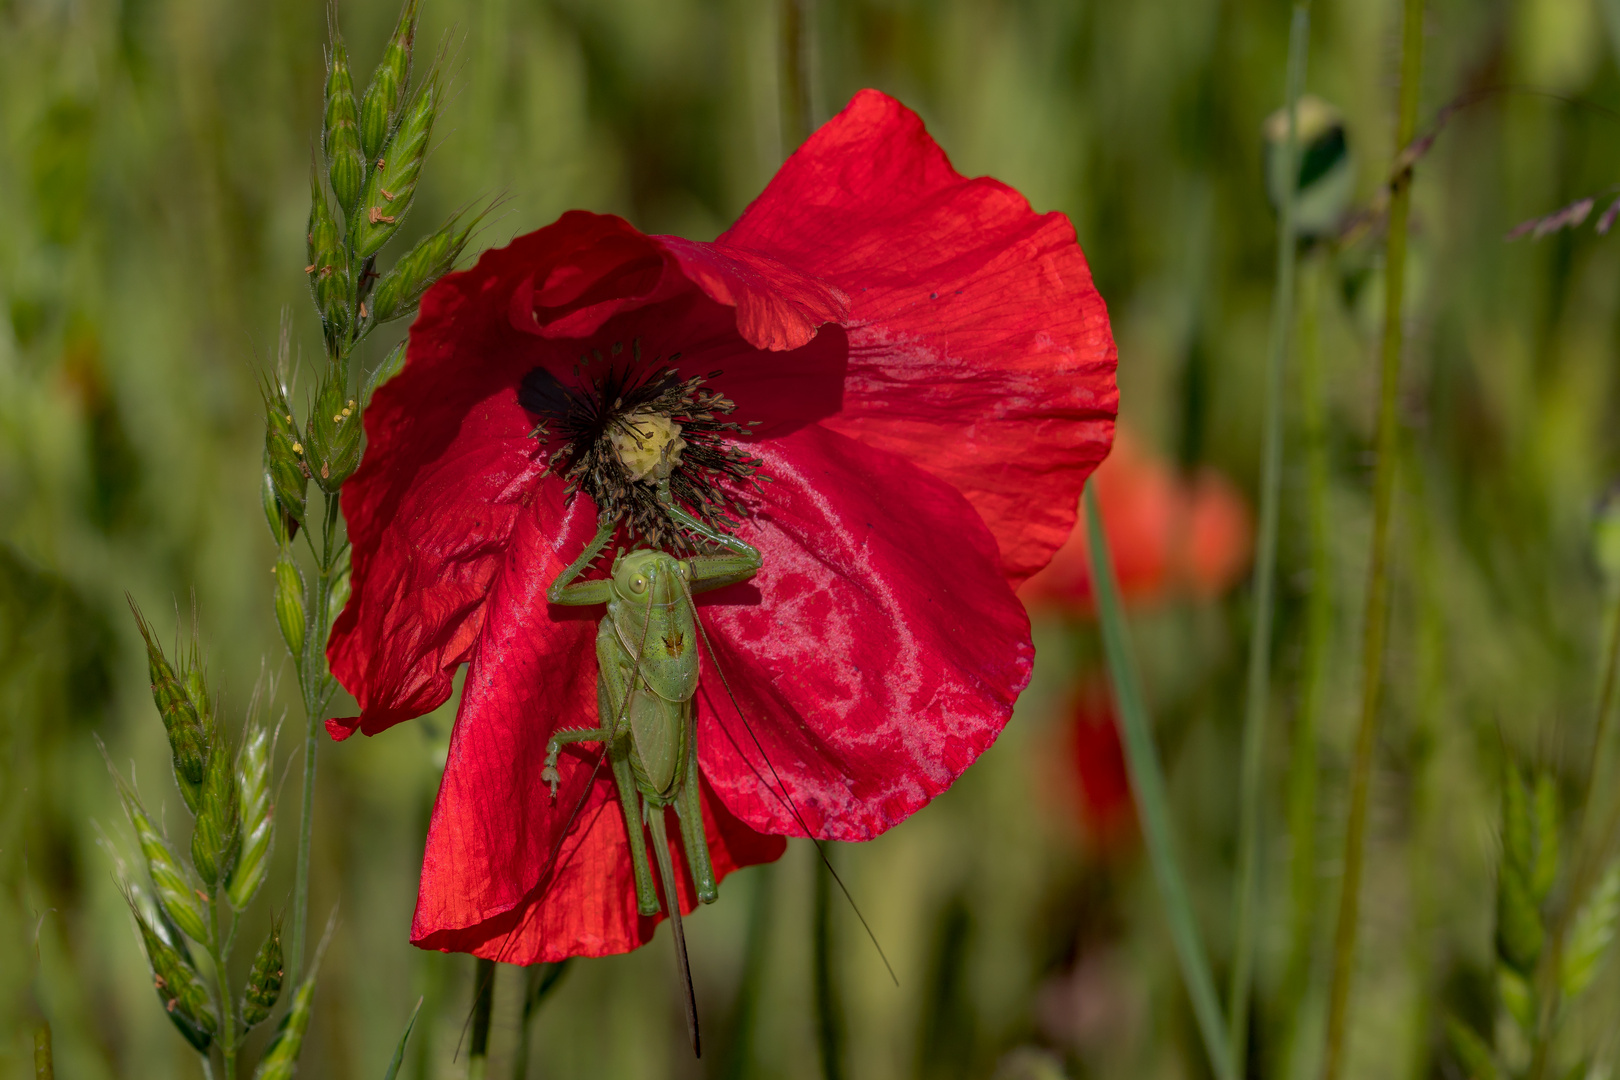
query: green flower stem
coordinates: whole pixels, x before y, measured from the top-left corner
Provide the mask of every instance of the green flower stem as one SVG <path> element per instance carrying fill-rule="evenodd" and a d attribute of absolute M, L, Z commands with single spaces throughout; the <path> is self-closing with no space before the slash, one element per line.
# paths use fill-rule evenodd
<path fill-rule="evenodd" d="M 555 988 L 567 971 L 571 962 L 570 958 L 556 963 L 539 963 L 528 966 L 525 971 L 523 1004 L 520 1022 L 520 1039 L 513 1065 L 512 1080 L 527 1080 L 528 1062 L 531 1055 L 533 1024 L 542 1004 Z"/>
<path fill-rule="evenodd" d="M 1293 1047 L 1300 1029 L 1311 966 L 1312 943 L 1317 923 L 1316 829 L 1318 794 L 1318 748 L 1317 729 L 1333 610 L 1327 498 L 1328 460 L 1322 373 L 1317 327 L 1322 261 L 1313 257 L 1305 263 L 1301 284 L 1300 371 L 1299 383 L 1307 475 L 1307 501 L 1311 589 L 1308 597 L 1298 709 L 1291 738 L 1288 789 L 1288 826 L 1290 837 L 1290 888 L 1291 910 L 1290 951 L 1280 1000 L 1290 1005 L 1288 1046 Z"/>
<path fill-rule="evenodd" d="M 844 1058 L 844 1026 L 832 937 L 831 912 L 832 874 L 826 861 L 817 860 L 815 874 L 813 921 L 813 980 L 816 1026 L 823 1076 L 827 1080 L 842 1080 L 847 1074 Z M 833 849 L 829 843 L 826 854 L 830 858 Z"/>
<path fill-rule="evenodd" d="M 1381 364 L 1381 391 L 1377 425 L 1373 526 L 1363 634 L 1363 681 L 1361 710 L 1353 760 L 1339 908 L 1333 950 L 1324 1068 L 1324 1080 L 1336 1080 L 1343 1072 L 1351 985 L 1355 959 L 1370 784 L 1381 709 L 1390 586 L 1388 565 L 1390 524 L 1399 452 L 1397 406 L 1403 336 L 1403 307 L 1411 174 L 1409 166 L 1392 181 L 1385 254 L 1385 306 Z M 1402 55 L 1395 153 L 1399 158 L 1414 136 L 1421 89 L 1424 0 L 1404 0 Z"/>
<path fill-rule="evenodd" d="M 468 1080 L 482 1080 L 487 1075 L 488 1061 L 488 1047 L 497 969 L 495 961 L 477 957 L 475 964 L 474 989 L 474 1005 L 469 1043 Z"/>
<path fill-rule="evenodd" d="M 208 943 L 207 949 L 214 968 L 216 992 L 220 1018 L 219 1040 L 223 1062 L 223 1075 L 226 1080 L 235 1080 L 240 1037 L 234 1009 L 235 1005 L 230 984 L 228 965 L 231 943 L 234 939 L 236 918 L 232 916 L 230 929 L 222 942 L 219 925 L 221 905 L 218 896 L 209 897 Z"/>
<path fill-rule="evenodd" d="M 314 631 L 305 635 L 304 655 L 296 659 L 306 718 L 304 749 L 304 780 L 299 827 L 292 920 L 287 957 L 290 984 L 297 986 L 301 977 L 306 940 L 309 896 L 309 874 L 318 747 L 324 713 L 336 689 L 325 656 L 325 644 L 330 631 L 328 608 L 333 576 L 347 541 L 340 544 L 336 536 L 340 519 L 340 495 L 324 495 L 321 546 L 317 556 L 318 568 L 308 619 Z"/>
<path fill-rule="evenodd" d="M 1129 642 L 1112 559 L 1092 483 L 1086 486 L 1084 499 L 1091 574 L 1103 640 L 1122 731 L 1127 766 L 1149 856 L 1161 894 L 1184 981 L 1212 1069 L 1219 1080 L 1238 1080 L 1214 985 L 1193 913 L 1190 895 L 1176 855 L 1166 789 L 1153 740 L 1144 699 Z"/>
<path fill-rule="evenodd" d="M 1309 36 L 1309 0 L 1293 4 L 1286 78 L 1288 121 L 1283 160 L 1284 185 L 1277 241 L 1276 268 L 1277 284 L 1272 313 L 1266 389 L 1258 545 L 1242 751 L 1238 869 L 1235 903 L 1234 953 L 1228 997 L 1228 1034 L 1233 1055 L 1233 1071 L 1240 1076 L 1245 1072 L 1249 1008 L 1252 981 L 1262 824 L 1261 807 L 1265 738 L 1270 690 L 1270 665 L 1283 449 L 1282 402 L 1285 370 L 1293 325 L 1297 251 L 1296 232 L 1298 137 L 1297 103 L 1303 91 Z"/>

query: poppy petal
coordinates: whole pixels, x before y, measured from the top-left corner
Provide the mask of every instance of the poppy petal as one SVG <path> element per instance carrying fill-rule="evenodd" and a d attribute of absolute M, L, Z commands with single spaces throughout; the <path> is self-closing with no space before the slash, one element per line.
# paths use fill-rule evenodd
<path fill-rule="evenodd" d="M 1015 587 L 1044 564 L 1070 534 L 1083 480 L 1107 452 L 1117 407 L 1116 354 L 1105 310 L 1070 222 L 1061 213 L 1036 214 L 1018 192 L 990 178 L 967 180 L 955 171 L 915 114 L 881 92 L 863 91 L 795 153 L 719 244 L 753 249 L 815 275 L 847 294 L 850 361 L 843 411 L 826 425 L 910 460 L 963 491 L 996 536 L 1006 577 Z"/>
<path fill-rule="evenodd" d="M 762 551 L 764 567 L 750 582 L 718 591 L 699 606 L 711 649 L 698 689 L 700 755 L 717 794 L 744 823 L 761 832 L 867 840 L 910 816 L 953 782 L 999 734 L 1030 675 L 1033 652 L 1026 613 L 998 571 L 995 541 L 971 505 L 950 486 L 899 457 L 814 425 L 755 447 L 774 482 L 764 485 L 755 517 L 738 532 Z"/>

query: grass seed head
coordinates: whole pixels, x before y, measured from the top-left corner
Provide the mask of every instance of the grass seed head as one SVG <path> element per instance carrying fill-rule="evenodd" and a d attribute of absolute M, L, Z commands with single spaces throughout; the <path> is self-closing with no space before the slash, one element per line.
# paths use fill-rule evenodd
<path fill-rule="evenodd" d="M 359 464 L 362 439 L 361 411 L 346 392 L 347 381 L 342 370 L 330 367 L 317 394 L 307 426 L 305 444 L 307 464 L 316 483 L 327 493 L 336 493 Z"/>
<path fill-rule="evenodd" d="M 226 884 L 227 897 L 233 908 L 240 911 L 246 908 L 262 884 L 268 872 L 274 836 L 274 806 L 271 779 L 272 737 L 270 732 L 259 722 L 249 721 L 236 760 L 236 778 L 240 801 L 241 841 L 238 857 Z"/>
<path fill-rule="evenodd" d="M 240 845 L 240 799 L 236 784 L 234 761 L 223 736 L 216 728 L 201 804 L 196 818 L 191 846 L 193 867 L 210 890 L 229 877 L 234 868 Z"/>
<path fill-rule="evenodd" d="M 143 615 L 131 600 L 130 605 L 147 651 L 151 691 L 170 742 L 174 771 L 189 805 L 193 802 L 191 790 L 202 783 L 206 774 L 208 759 L 207 733 L 204 721 L 184 682 L 167 659 Z"/>
<path fill-rule="evenodd" d="M 250 1028 L 267 1019 L 279 998 L 284 976 L 284 959 L 280 936 L 280 919 L 274 921 L 264 942 L 256 953 L 244 991 L 241 1006 L 241 1015 L 244 1025 Z"/>
<path fill-rule="evenodd" d="M 373 162 L 381 154 L 399 118 L 410 80 L 412 58 L 419 8 L 419 0 L 406 0 L 396 29 L 389 41 L 362 99 L 360 107 L 360 136 L 366 159 Z"/>
<path fill-rule="evenodd" d="M 330 51 L 328 77 L 325 92 L 325 110 L 322 143 L 330 186 L 346 214 L 351 212 L 363 187 L 366 174 L 366 157 L 362 151 L 358 125 L 358 115 L 346 50 L 341 38 L 334 36 Z"/>

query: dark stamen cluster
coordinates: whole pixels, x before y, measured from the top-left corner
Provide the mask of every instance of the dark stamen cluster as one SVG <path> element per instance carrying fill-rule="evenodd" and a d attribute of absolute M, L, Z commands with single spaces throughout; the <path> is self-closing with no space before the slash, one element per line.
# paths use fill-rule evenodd
<path fill-rule="evenodd" d="M 643 365 L 639 340 L 635 340 L 629 361 L 620 361 L 623 343 L 613 344 L 610 357 L 595 349 L 575 366 L 576 383 L 569 386 L 546 368 L 535 368 L 524 377 L 519 389 L 519 403 L 540 421 L 533 434 L 544 444 L 554 435 L 561 443 L 549 456 L 548 467 L 567 480 L 567 499 L 584 490 L 603 517 L 624 522 L 631 535 L 678 554 L 698 551 L 691 536 L 678 527 L 658 498 L 655 477 L 633 480 L 612 443 L 613 434 L 637 435 L 630 418 L 637 414 L 657 414 L 679 424 L 685 445 L 669 474 L 670 494 L 713 529 L 730 532 L 737 524 L 729 515 L 746 513 L 745 507 L 723 481 L 759 481 L 756 472 L 762 462 L 741 450 L 732 440 L 746 432 L 746 426 L 719 418 L 735 411 L 734 402 L 705 386 L 701 375 L 683 379 L 675 369 L 660 365 L 661 357 Z M 679 360 L 675 352 L 665 363 Z"/>

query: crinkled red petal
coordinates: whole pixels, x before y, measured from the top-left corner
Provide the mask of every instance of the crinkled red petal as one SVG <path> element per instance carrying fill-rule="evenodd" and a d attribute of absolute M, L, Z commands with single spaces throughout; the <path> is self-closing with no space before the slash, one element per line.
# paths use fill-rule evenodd
<path fill-rule="evenodd" d="M 1069 221 L 1060 213 L 1036 214 L 1018 192 L 990 178 L 967 180 L 955 171 L 915 114 L 881 92 L 864 91 L 795 153 L 744 215 L 715 245 L 751 248 L 824 280 L 848 295 L 849 372 L 843 410 L 828 426 L 909 459 L 964 492 L 997 537 L 1005 573 L 1015 587 L 1045 564 L 1070 533 L 1083 480 L 1108 451 L 1117 404 L 1114 346 L 1105 310 Z"/>
<path fill-rule="evenodd" d="M 997 570 L 995 541 L 973 508 L 954 488 L 908 462 L 816 425 L 757 446 L 773 482 L 764 486 L 755 516 L 738 533 L 762 551 L 764 568 L 750 581 L 698 601 L 721 671 L 707 658 L 699 686 L 699 740 L 706 772 L 721 800 L 748 825 L 763 832 L 813 835 L 842 840 L 867 840 L 909 816 L 950 785 L 1000 733 L 1029 677 L 1033 653 L 1026 613 Z"/>

